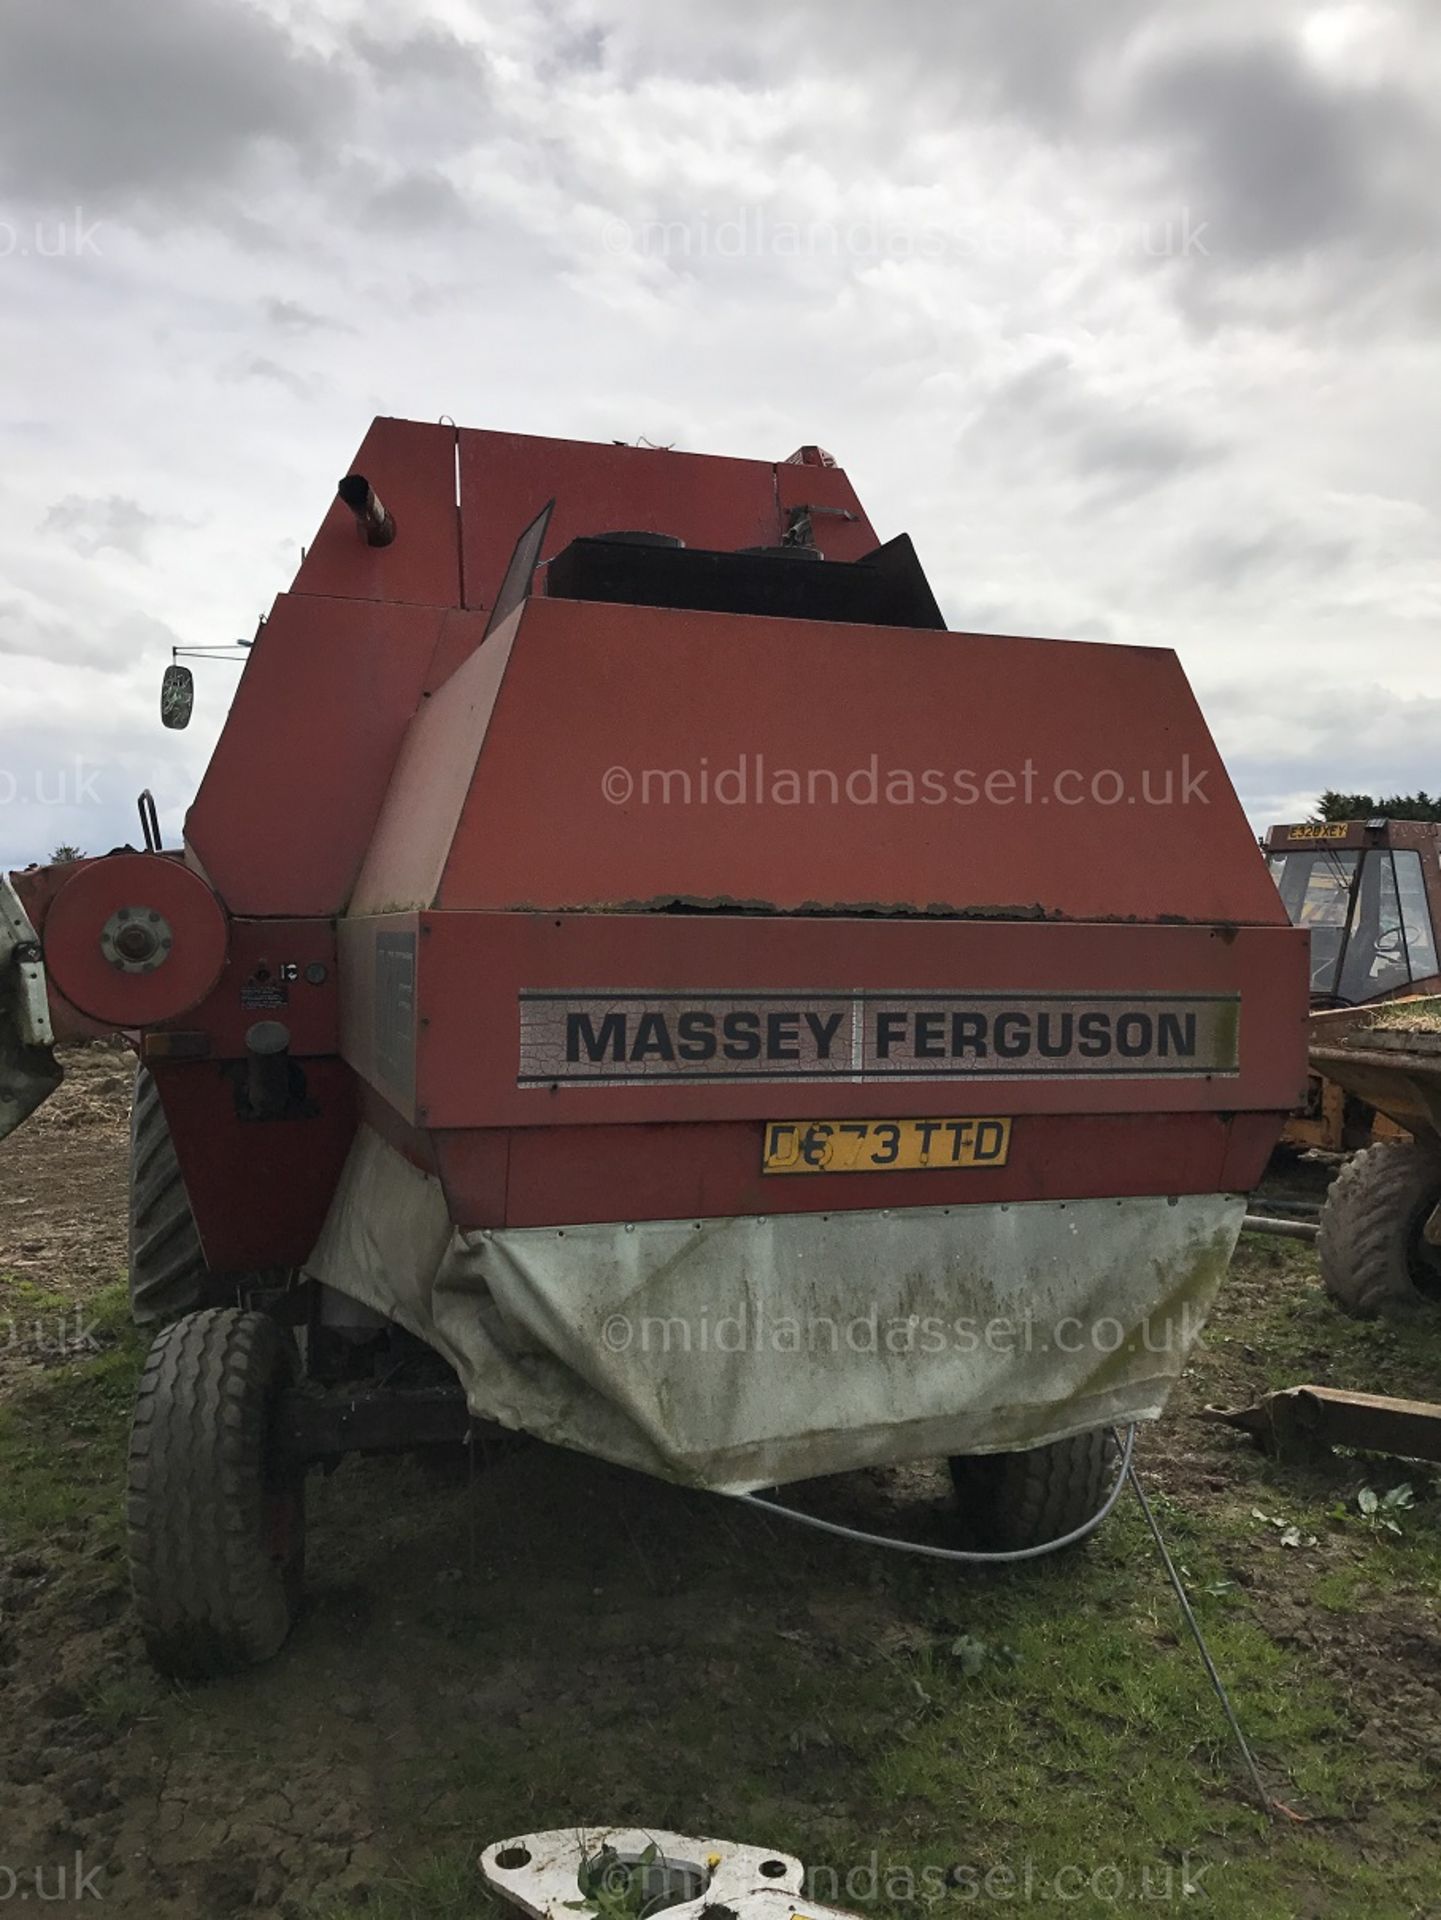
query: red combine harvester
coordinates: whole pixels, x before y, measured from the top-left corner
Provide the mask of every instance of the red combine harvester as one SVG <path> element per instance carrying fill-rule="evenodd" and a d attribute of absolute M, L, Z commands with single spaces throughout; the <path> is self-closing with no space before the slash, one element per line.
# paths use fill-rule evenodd
<path fill-rule="evenodd" d="M 1177 661 L 1169 651 L 948 632 L 907 537 L 879 544 L 845 475 L 813 447 L 779 465 L 377 420 L 293 583 L 261 628 L 177 853 L 133 852 L 15 875 L 0 924 L 5 1115 L 10 1125 L 54 1083 L 49 1037 L 92 1023 L 131 1034 L 140 1054 L 132 1180 L 132 1289 L 138 1317 L 163 1324 L 140 1385 L 129 1472 L 133 1586 L 153 1657 L 189 1674 L 268 1657 L 284 1640 L 299 1596 L 305 1467 L 343 1454 L 458 1440 L 477 1418 L 695 1486 L 733 1493 L 926 1455 L 952 1460 L 960 1536 L 999 1549 L 1048 1541 L 1093 1515 L 1110 1484 L 1109 1429 L 1160 1412 L 1225 1268 L 1252 1188 L 1306 1082 L 1307 936 L 1289 925 Z"/>

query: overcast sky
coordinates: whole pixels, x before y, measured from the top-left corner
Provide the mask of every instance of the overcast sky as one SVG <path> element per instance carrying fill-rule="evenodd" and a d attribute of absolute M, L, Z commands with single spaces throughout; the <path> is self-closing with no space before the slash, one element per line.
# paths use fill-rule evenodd
<path fill-rule="evenodd" d="M 185 735 L 161 730 L 155 694 L 170 647 L 246 636 L 293 568 L 374 413 L 768 458 L 819 440 L 848 468 L 881 536 L 911 530 L 952 626 L 1176 646 L 1255 822 L 1302 817 L 1319 788 L 1441 788 L 1441 482 L 1441 11 L 1427 0 L 1312 5 L 1043 0 L 785 0 L 570 0 L 248 5 L 230 0 L 0 0 L 0 864 L 23 864 L 68 839 L 94 852 L 135 836 L 133 794 L 153 787 L 172 843 L 235 681 L 231 664 L 199 668 L 199 718 Z"/>

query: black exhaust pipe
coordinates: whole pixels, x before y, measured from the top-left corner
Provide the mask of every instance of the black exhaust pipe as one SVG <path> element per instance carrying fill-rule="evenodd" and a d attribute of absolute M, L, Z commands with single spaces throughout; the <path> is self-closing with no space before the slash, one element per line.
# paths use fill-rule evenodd
<path fill-rule="evenodd" d="M 358 525 L 368 544 L 373 547 L 384 547 L 392 543 L 397 532 L 394 519 L 384 506 L 366 477 L 352 472 L 338 483 L 338 496 L 355 516 Z"/>

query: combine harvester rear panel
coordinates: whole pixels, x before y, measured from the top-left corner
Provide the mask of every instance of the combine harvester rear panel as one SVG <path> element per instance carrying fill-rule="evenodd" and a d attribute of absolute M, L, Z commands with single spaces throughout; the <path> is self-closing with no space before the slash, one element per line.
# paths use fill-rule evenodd
<path fill-rule="evenodd" d="M 1167 650 L 947 632 L 907 539 L 879 545 L 846 478 L 813 449 L 777 464 L 377 421 L 303 565 L 258 636 L 177 855 L 126 854 L 15 880 L 43 946 L 57 1026 L 81 1014 L 136 1033 L 172 1136 L 211 1287 L 293 1317 L 308 1297 L 314 1354 L 406 1329 L 452 1365 L 475 1416 L 688 1483 L 730 1492 L 927 1455 L 956 1457 L 958 1486 L 990 1490 L 989 1538 L 1014 1537 L 1014 1463 L 1078 1463 L 1080 1498 L 1094 1498 L 1097 1429 L 1158 1414 L 1225 1269 L 1245 1205 L 1306 1076 L 1307 937 L 1289 925 L 1176 658 Z"/>

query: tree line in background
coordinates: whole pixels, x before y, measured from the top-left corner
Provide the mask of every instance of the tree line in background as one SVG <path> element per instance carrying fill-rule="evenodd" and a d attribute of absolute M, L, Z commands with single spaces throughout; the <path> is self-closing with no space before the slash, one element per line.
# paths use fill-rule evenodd
<path fill-rule="evenodd" d="M 1441 821 L 1441 798 L 1433 798 L 1422 791 L 1406 796 L 1395 795 L 1378 799 L 1369 794 L 1345 793 L 1327 790 L 1320 797 L 1314 819 L 1323 822 L 1336 822 L 1383 818 L 1398 820 Z"/>

